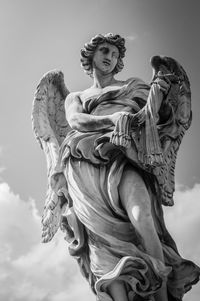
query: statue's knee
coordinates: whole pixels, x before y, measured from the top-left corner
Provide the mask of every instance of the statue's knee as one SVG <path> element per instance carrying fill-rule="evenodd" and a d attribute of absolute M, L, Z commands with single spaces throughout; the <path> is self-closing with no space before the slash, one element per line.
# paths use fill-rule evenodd
<path fill-rule="evenodd" d="M 108 291 L 112 297 L 113 299 L 114 300 L 119 301 L 123 300 L 127 300 L 126 297 L 126 291 L 124 283 L 122 280 L 116 280 L 112 282 L 108 287 Z"/>
<path fill-rule="evenodd" d="M 139 224 L 145 225 L 146 224 L 151 224 L 152 220 L 151 207 L 148 201 L 147 200 L 145 205 L 144 203 L 142 204 L 133 206 L 131 212 L 131 214 L 134 220 Z"/>

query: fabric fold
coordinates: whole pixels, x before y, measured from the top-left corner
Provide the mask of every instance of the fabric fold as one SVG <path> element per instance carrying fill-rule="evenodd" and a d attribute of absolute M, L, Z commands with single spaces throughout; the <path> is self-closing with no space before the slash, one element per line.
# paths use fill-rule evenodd
<path fill-rule="evenodd" d="M 80 241 L 77 233 L 84 233 L 85 242 L 81 241 L 82 251 L 78 253 L 71 250 L 71 254 L 76 258 L 83 273 L 89 282 L 99 301 L 112 301 L 107 288 L 109 284 L 116 279 L 120 279 L 125 283 L 129 297 L 129 301 L 134 301 L 134 296 L 149 298 L 159 289 L 167 276 L 167 282 L 169 301 L 180 301 L 183 296 L 200 277 L 200 268 L 192 262 L 181 257 L 174 241 L 166 229 L 160 197 L 160 190 L 156 177 L 143 165 L 162 164 L 162 153 L 157 128 L 157 114 L 161 100 L 160 95 L 156 95 L 158 102 L 153 102 L 153 97 L 149 96 L 149 86 L 139 79 L 133 78 L 125 83 L 120 89 L 107 92 L 99 96 L 90 97 L 83 102 L 84 111 L 89 114 L 98 115 L 104 115 L 122 111 L 134 114 L 141 122 L 140 126 L 131 135 L 132 139 L 129 148 L 118 147 L 109 142 L 114 128 L 104 131 L 83 133 L 76 131 L 71 131 L 66 138 L 61 147 L 59 161 L 54 174 L 64 173 L 67 183 L 68 190 L 73 206 L 73 212 L 78 220 L 74 226 L 77 230 L 73 238 L 73 242 Z M 118 189 L 122 178 L 124 169 L 127 165 L 141 176 L 148 190 L 152 208 L 152 214 L 156 230 L 162 246 L 164 257 L 164 263 L 146 253 L 143 240 L 136 228 L 132 225 L 124 208 L 122 207 Z M 80 232 L 76 227 L 80 225 Z M 155 87 L 154 94 L 158 92 Z M 73 219 L 71 228 L 73 231 Z"/>

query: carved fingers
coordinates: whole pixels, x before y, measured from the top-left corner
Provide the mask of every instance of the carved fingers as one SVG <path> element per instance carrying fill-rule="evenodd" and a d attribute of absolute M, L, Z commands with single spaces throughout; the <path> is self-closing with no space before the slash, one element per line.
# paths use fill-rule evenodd
<path fill-rule="evenodd" d="M 114 119 L 116 119 L 115 123 L 115 127 L 111 137 L 110 142 L 118 146 L 121 146 L 127 148 L 130 146 L 131 140 L 130 134 L 131 122 L 131 114 L 127 112 L 118 112 L 113 114 L 114 115 Z"/>
<path fill-rule="evenodd" d="M 162 78 L 158 77 L 151 83 L 154 84 L 158 85 L 159 89 L 163 92 L 164 95 L 167 95 L 171 86 L 170 81 L 167 77 L 166 79 L 164 76 Z"/>

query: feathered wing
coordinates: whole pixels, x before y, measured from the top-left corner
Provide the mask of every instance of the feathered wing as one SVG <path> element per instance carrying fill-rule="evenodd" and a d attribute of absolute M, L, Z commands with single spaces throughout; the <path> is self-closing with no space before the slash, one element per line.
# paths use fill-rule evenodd
<path fill-rule="evenodd" d="M 161 191 L 162 201 L 163 205 L 170 206 L 174 205 L 173 196 L 175 188 L 175 183 L 174 179 L 175 175 L 175 167 L 177 154 L 183 137 L 186 131 L 190 126 L 192 117 L 191 106 L 191 93 L 189 80 L 186 73 L 180 64 L 175 60 L 169 57 L 161 57 L 157 56 L 152 58 L 152 65 L 154 69 L 154 78 L 159 77 L 163 77 L 171 83 L 171 87 L 167 96 L 163 101 L 159 114 L 160 116 L 160 120 L 158 124 L 158 130 L 164 157 L 164 164 L 156 167 L 153 171 L 157 179 Z"/>
<path fill-rule="evenodd" d="M 42 221 L 43 228 L 42 231 L 43 242 L 47 242 L 50 241 L 59 228 L 61 219 L 61 215 L 68 197 L 66 184 L 64 176 L 60 175 L 59 181 L 57 182 L 56 187 L 52 188 L 51 176 L 58 160 L 60 146 L 67 134 L 71 129 L 66 121 L 64 105 L 65 99 L 69 92 L 64 83 L 64 74 L 60 71 L 50 71 L 42 77 L 36 90 L 33 105 L 32 115 L 33 129 L 38 140 L 45 154 L 47 163 L 48 188 L 47 193 Z"/>

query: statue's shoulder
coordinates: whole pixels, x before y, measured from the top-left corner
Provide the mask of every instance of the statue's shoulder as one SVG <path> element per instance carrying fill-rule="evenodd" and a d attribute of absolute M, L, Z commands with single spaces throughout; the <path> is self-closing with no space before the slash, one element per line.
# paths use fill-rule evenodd
<path fill-rule="evenodd" d="M 78 92 L 78 96 L 79 96 L 81 102 L 83 103 L 88 99 L 95 96 L 99 96 L 102 92 L 101 89 L 97 88 L 93 86 L 90 87 L 82 91 Z"/>
<path fill-rule="evenodd" d="M 127 84 L 143 84 L 148 85 L 144 80 L 138 77 L 131 77 L 126 80 Z"/>
<path fill-rule="evenodd" d="M 81 94 L 81 93 L 80 91 L 78 92 L 72 92 L 67 95 L 65 102 L 65 106 L 69 106 L 72 102 L 77 101 L 81 102 L 81 96 L 80 98 Z"/>
<path fill-rule="evenodd" d="M 80 97 L 81 93 L 81 91 L 77 91 L 79 92 L 70 92 L 67 96 L 66 100 L 72 100 L 78 97 Z"/>
<path fill-rule="evenodd" d="M 95 96 L 93 95 L 98 95 L 98 92 L 92 87 L 91 87 L 82 91 L 74 92 L 69 93 L 66 99 L 66 106 L 68 106 L 73 103 L 76 102 L 77 102 L 82 105 L 84 105 L 85 101 L 89 98 Z"/>

